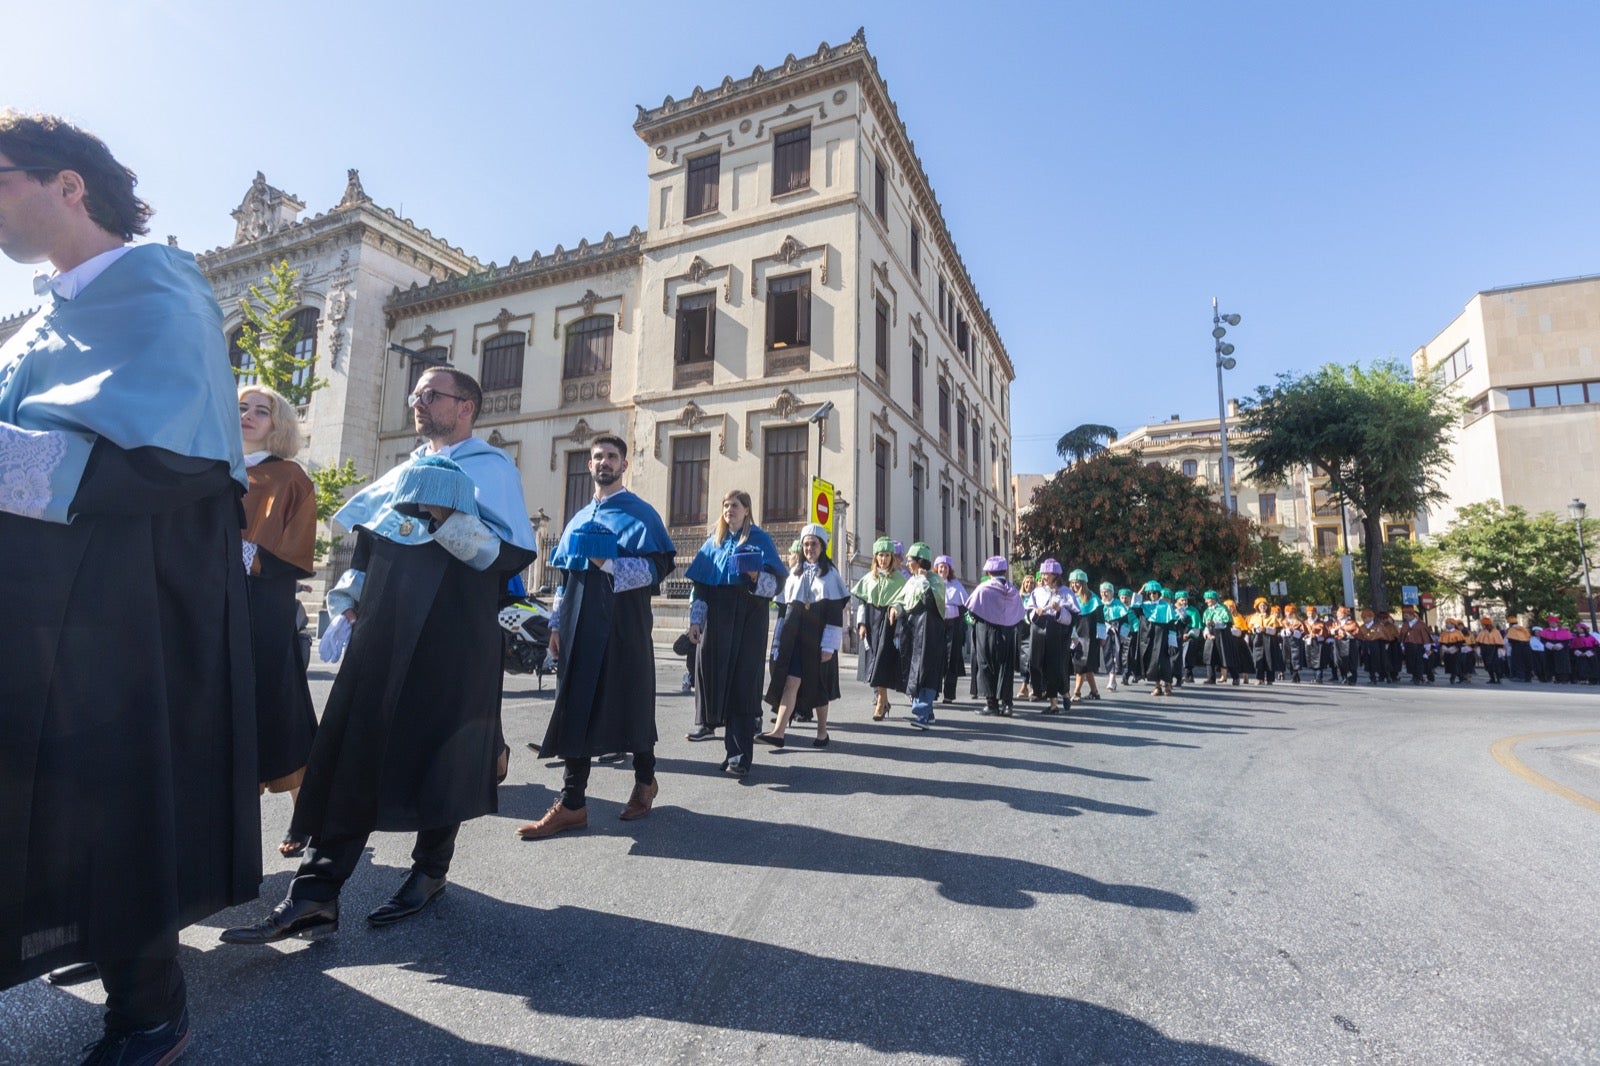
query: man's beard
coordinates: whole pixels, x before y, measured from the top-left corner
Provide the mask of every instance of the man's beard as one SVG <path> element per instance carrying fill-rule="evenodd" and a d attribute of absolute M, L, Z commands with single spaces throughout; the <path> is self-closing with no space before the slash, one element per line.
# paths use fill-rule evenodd
<path fill-rule="evenodd" d="M 416 412 L 415 423 L 417 433 L 430 439 L 447 435 L 454 427 L 446 427 L 429 413 L 420 410 Z"/>
<path fill-rule="evenodd" d="M 620 476 L 620 473 L 606 469 L 603 469 L 592 473 L 592 479 L 597 486 L 604 487 L 608 487 L 616 483 Z"/>

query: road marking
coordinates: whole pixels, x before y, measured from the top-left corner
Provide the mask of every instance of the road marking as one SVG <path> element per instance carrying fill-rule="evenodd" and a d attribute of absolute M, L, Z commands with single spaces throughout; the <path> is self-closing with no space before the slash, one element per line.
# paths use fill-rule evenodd
<path fill-rule="evenodd" d="M 1600 730 L 1575 730 L 1569 731 L 1524 734 L 1501 739 L 1491 745 L 1490 752 L 1494 759 L 1511 772 L 1533 784 L 1593 812 L 1600 813 L 1600 801 L 1552 780 L 1532 770 L 1515 755 L 1514 749 L 1521 743 L 1532 740 L 1559 737 L 1600 734 Z"/>

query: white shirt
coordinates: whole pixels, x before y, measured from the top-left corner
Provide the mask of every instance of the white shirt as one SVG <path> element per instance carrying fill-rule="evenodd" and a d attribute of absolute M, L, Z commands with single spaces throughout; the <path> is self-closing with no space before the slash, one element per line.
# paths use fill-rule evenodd
<path fill-rule="evenodd" d="M 130 250 L 132 246 L 124 245 L 98 254 L 69 270 L 52 276 L 36 275 L 34 285 L 36 295 L 44 295 L 46 291 L 53 291 L 59 299 L 72 300 L 111 265 Z"/>

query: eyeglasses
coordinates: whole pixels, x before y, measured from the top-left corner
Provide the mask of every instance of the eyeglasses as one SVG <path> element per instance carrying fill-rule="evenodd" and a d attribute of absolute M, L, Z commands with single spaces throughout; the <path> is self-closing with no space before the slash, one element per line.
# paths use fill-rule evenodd
<path fill-rule="evenodd" d="M 45 166 L 29 165 L 6 165 L 0 167 L 0 173 L 19 172 L 46 172 L 53 173 L 58 172 L 61 168 Z"/>
<path fill-rule="evenodd" d="M 413 408 L 432 405 L 436 399 L 441 397 L 464 401 L 465 397 L 454 394 L 446 393 L 430 388 L 426 388 L 416 393 L 410 394 L 407 398 L 407 405 Z"/>

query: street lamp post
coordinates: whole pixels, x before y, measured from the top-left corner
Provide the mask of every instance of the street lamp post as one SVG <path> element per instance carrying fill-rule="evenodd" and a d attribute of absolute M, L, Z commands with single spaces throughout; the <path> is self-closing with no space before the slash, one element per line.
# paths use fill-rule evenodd
<path fill-rule="evenodd" d="M 1592 632 L 1600 630 L 1600 626 L 1596 622 L 1596 614 L 1594 606 L 1594 596 L 1591 584 L 1590 571 L 1583 534 L 1583 520 L 1587 510 L 1585 502 L 1573 497 L 1568 506 L 1569 515 L 1575 523 L 1578 537 L 1588 612 Z"/>
<path fill-rule="evenodd" d="M 1237 314 L 1219 314 L 1217 298 L 1213 297 L 1213 323 L 1214 353 L 1217 376 L 1217 385 L 1219 409 L 1219 435 L 1221 450 L 1219 478 L 1223 488 L 1223 500 L 1225 511 L 1231 516 L 1235 511 L 1231 488 L 1231 475 L 1228 442 L 1226 401 L 1224 392 L 1223 371 L 1234 369 L 1237 361 L 1231 357 L 1235 347 L 1224 340 L 1227 333 L 1224 323 L 1228 326 L 1237 326 L 1242 318 Z M 1236 602 L 1238 597 L 1238 579 L 1236 568 L 1232 576 L 1232 590 Z"/>

